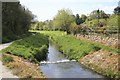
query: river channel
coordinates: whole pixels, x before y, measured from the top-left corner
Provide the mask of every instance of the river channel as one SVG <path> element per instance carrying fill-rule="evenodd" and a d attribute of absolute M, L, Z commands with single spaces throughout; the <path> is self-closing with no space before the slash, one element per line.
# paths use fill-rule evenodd
<path fill-rule="evenodd" d="M 48 78 L 103 78 L 105 77 L 101 75 L 96 73 L 96 72 L 93 71 L 84 67 L 79 63 L 73 60 L 74 61 L 70 61 L 67 59 L 65 57 L 62 53 L 59 52 L 53 43 L 49 43 L 49 47 L 48 52 L 47 61 L 45 61 L 41 62 L 40 68 L 45 76 Z"/>

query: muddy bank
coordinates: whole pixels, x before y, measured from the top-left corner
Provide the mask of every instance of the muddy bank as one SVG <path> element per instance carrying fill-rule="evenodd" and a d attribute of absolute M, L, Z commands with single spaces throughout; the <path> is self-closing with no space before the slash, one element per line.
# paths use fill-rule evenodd
<path fill-rule="evenodd" d="M 87 55 L 81 59 L 80 58 L 80 63 L 93 70 L 108 77 L 113 78 L 120 78 L 120 74 L 119 76 L 120 70 L 118 64 L 118 60 L 119 54 L 112 53 L 107 51 L 100 50 L 100 51 L 95 52 Z"/>
<path fill-rule="evenodd" d="M 21 78 L 40 78 L 45 79 L 45 77 L 42 73 L 39 68 L 39 64 L 33 63 L 30 62 L 24 59 L 23 58 L 8 54 L 3 54 L 9 56 L 13 58 L 13 61 L 8 63 L 9 64 L 5 64 L 5 66 L 6 66 L 10 69 L 11 69 L 13 74 L 19 76 Z"/>

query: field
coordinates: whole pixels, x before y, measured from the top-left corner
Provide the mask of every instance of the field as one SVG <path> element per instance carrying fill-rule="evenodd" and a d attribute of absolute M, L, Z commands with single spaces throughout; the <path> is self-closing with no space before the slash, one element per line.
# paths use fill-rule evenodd
<path fill-rule="evenodd" d="M 66 35 L 66 34 L 65 32 L 55 31 L 36 31 L 34 32 L 42 33 L 49 36 L 50 40 L 56 44 L 57 45 L 60 52 L 64 53 L 64 54 L 67 58 L 72 59 L 78 60 L 86 55 L 94 52 L 100 50 L 106 50 L 114 53 L 118 53 L 118 50 L 117 49 L 113 49 L 111 48 L 98 43 L 90 42 L 86 40 L 82 41 L 84 40 L 75 39 L 77 38 L 72 35 Z"/>

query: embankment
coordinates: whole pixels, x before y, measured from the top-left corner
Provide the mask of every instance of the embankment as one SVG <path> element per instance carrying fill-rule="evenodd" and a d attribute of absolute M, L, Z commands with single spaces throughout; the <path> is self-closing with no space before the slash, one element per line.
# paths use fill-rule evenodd
<path fill-rule="evenodd" d="M 98 50 L 100 51 L 97 51 L 91 54 L 89 54 L 84 57 L 80 59 L 80 63 L 97 72 L 104 75 L 105 76 L 112 78 L 117 78 L 115 79 L 120 78 L 120 71 L 117 69 L 119 69 L 119 65 L 118 62 L 119 64 L 118 60 L 119 54 L 117 54 L 110 52 L 102 50 Z"/>
<path fill-rule="evenodd" d="M 15 41 L 8 47 L 2 50 L 3 54 L 3 59 L 2 57 L 3 64 L 7 66 L 11 69 L 12 69 L 13 73 L 13 74 L 17 75 L 21 78 L 44 78 L 43 74 L 40 72 L 39 67 L 39 61 L 46 59 L 48 50 L 48 47 L 49 41 L 47 36 L 40 34 L 34 34 L 32 35 L 27 37 L 20 40 Z"/>

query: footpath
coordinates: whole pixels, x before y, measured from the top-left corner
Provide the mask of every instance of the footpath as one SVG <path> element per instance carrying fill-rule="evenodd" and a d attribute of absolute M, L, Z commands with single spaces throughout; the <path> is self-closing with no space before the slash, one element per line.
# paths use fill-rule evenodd
<path fill-rule="evenodd" d="M 16 76 L 11 73 L 13 71 L 10 70 L 2 64 L 1 60 L 0 63 L 0 80 L 3 78 L 18 78 L 18 76 Z M 1 50 L 9 46 L 12 42 L 11 43 L 1 44 L 0 45 L 0 50 Z M 0 54 L 0 58 L 2 58 L 2 54 Z"/>

